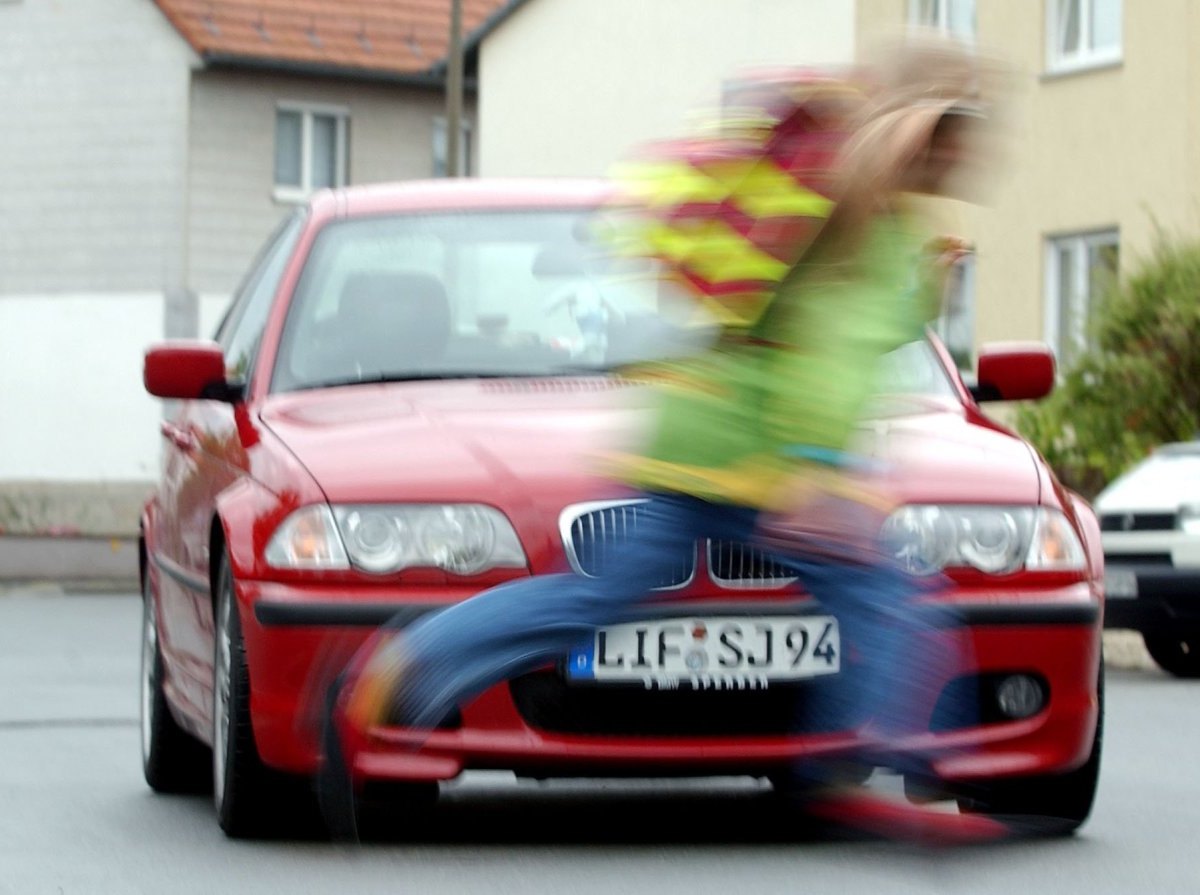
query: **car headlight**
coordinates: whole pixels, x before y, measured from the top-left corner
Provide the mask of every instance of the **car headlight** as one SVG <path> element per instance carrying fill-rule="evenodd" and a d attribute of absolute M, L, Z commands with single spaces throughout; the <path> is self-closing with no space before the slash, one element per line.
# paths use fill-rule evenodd
<path fill-rule="evenodd" d="M 265 558 L 268 564 L 277 568 L 325 570 L 349 569 L 349 561 L 329 508 L 324 505 L 313 505 L 295 511 L 280 525 L 271 539 L 265 552 Z"/>
<path fill-rule="evenodd" d="M 1180 507 L 1177 519 L 1179 529 L 1190 535 L 1200 535 L 1200 504 L 1191 503 L 1193 504 L 1185 504 Z"/>
<path fill-rule="evenodd" d="M 886 548 L 913 574 L 933 574 L 947 567 L 971 567 L 989 574 L 1009 574 L 1024 568 L 1032 570 L 1079 570 L 1085 567 L 1084 551 L 1076 534 L 1060 511 L 1040 507 L 908 505 L 897 510 L 883 523 L 882 536 Z"/>
<path fill-rule="evenodd" d="M 504 514 L 492 507 L 474 504 L 414 505 L 375 505 L 313 506 L 297 511 L 278 529 L 265 554 L 270 565 L 285 568 L 345 569 L 353 566 L 369 573 L 386 574 L 413 567 L 436 567 L 455 574 L 472 574 L 497 567 L 522 568 L 528 563 L 513 527 Z M 324 563 L 295 561 L 295 557 L 305 554 L 295 543 L 316 528 L 337 547 L 330 546 L 320 555 L 329 559 Z"/>

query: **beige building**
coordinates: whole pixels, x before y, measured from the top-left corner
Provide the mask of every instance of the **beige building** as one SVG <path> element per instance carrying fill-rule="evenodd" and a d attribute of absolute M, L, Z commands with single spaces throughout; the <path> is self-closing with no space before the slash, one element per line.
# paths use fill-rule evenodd
<path fill-rule="evenodd" d="M 938 325 L 965 366 L 981 341 L 1039 338 L 1053 344 L 1065 364 L 1087 345 L 1087 320 L 1110 276 L 1152 249 L 1158 230 L 1189 232 L 1200 226 L 1200 171 L 1193 164 L 1200 134 L 1200 107 L 1192 102 L 1200 72 L 1188 62 L 1200 49 L 1200 0 L 693 0 L 512 0 L 480 38 L 481 174 L 601 174 L 613 160 L 641 141 L 684 131 L 687 111 L 715 101 L 723 79 L 741 65 L 757 63 L 836 63 L 867 56 L 878 42 L 916 24 L 941 28 L 1004 60 L 1015 73 L 1001 163 L 979 196 L 980 206 L 945 205 L 947 225 L 974 239 L 978 252 L 963 268 L 955 312 Z"/>
<path fill-rule="evenodd" d="M 482 175 L 602 175 L 612 163 L 643 141 L 680 135 L 689 125 L 689 114 L 717 104 L 724 79 L 751 64 L 849 63 L 854 55 L 854 4 L 848 0 L 511 0 L 498 21 L 483 34 L 479 50 L 479 168 Z"/>
<path fill-rule="evenodd" d="M 954 31 L 1016 69 L 1006 163 L 985 192 L 983 206 L 962 215 L 964 227 L 976 242 L 973 341 L 1040 338 L 1052 344 L 1065 364 L 1087 345 L 1087 322 L 1114 270 L 1125 270 L 1152 249 L 1158 232 L 1192 233 L 1200 226 L 1200 165 L 1196 156 L 1200 109 L 1195 102 L 1200 74 L 1191 61 L 1200 49 L 1200 2 L 1187 0 L 858 0 L 856 29 L 859 48 L 870 47 L 877 36 L 908 24 L 930 24 Z"/>

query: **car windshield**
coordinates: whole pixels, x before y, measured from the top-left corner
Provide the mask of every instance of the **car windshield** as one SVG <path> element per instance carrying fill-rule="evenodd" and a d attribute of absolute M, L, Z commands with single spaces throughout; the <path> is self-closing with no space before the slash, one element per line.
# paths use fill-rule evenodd
<path fill-rule="evenodd" d="M 603 372 L 626 365 L 686 354 L 710 343 L 714 328 L 696 325 L 695 305 L 670 287 L 648 263 L 614 260 L 589 241 L 591 216 L 588 210 L 548 210 L 411 214 L 340 221 L 326 226 L 316 239 L 292 299 L 272 382 L 274 392 L 368 382 L 487 377 L 531 377 Z M 948 379 L 929 345 L 922 340 L 888 358 L 888 391 L 954 395 Z"/>

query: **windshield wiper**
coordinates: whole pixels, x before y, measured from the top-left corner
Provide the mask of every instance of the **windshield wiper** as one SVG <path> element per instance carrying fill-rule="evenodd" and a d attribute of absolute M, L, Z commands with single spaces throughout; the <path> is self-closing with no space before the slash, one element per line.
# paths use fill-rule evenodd
<path fill-rule="evenodd" d="M 602 366 L 579 364 L 556 365 L 541 375 L 548 376 L 603 376 L 610 375 L 614 372 L 614 368 Z"/>
<path fill-rule="evenodd" d="M 477 379 L 523 378 L 542 374 L 524 373 L 512 373 L 473 371 L 433 371 L 420 373 L 401 373 L 375 374 L 360 376 L 349 376 L 301 384 L 294 390 L 310 390 L 359 385 L 430 381 Z"/>

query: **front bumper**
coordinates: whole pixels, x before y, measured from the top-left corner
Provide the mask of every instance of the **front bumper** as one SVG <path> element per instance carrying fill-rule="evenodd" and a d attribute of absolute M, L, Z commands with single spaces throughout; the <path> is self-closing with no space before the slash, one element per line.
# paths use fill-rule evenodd
<path fill-rule="evenodd" d="M 1177 631 L 1184 627 L 1200 630 L 1200 567 L 1182 568 L 1166 565 L 1125 563 L 1121 554 L 1111 554 L 1106 557 L 1106 578 L 1108 585 L 1104 623 L 1106 628 L 1125 628 L 1147 633 Z M 1136 582 L 1136 593 L 1130 592 L 1128 575 Z"/>
<path fill-rule="evenodd" d="M 924 733 L 886 744 L 871 744 L 863 730 L 814 732 L 708 730 L 684 736 L 554 730 L 532 723 L 510 683 L 494 686 L 463 707 L 452 728 L 436 730 L 414 743 L 412 731 L 387 727 L 374 728 L 353 747 L 355 777 L 363 779 L 414 780 L 452 779 L 465 769 L 505 769 L 532 776 L 766 774 L 801 761 L 875 749 L 882 764 L 897 753 L 919 760 L 945 781 L 966 781 L 1070 770 L 1087 759 L 1097 718 L 1097 679 L 1100 663 L 1100 606 L 1085 583 L 1020 594 L 956 593 L 954 622 L 933 636 L 971 639 L 970 657 L 958 667 L 945 669 L 943 687 L 963 676 L 1025 672 L 1037 676 L 1050 690 L 1046 708 L 1029 719 L 981 724 L 967 729 Z M 319 713 L 330 684 L 377 625 L 400 617 L 406 620 L 469 596 L 434 587 L 423 594 L 362 592 L 239 581 L 238 592 L 252 686 L 251 710 L 258 752 L 269 766 L 305 774 L 317 767 Z M 759 604 L 750 599 L 659 604 L 653 611 L 712 613 L 735 606 L 737 611 L 813 611 L 812 600 L 776 596 Z"/>

